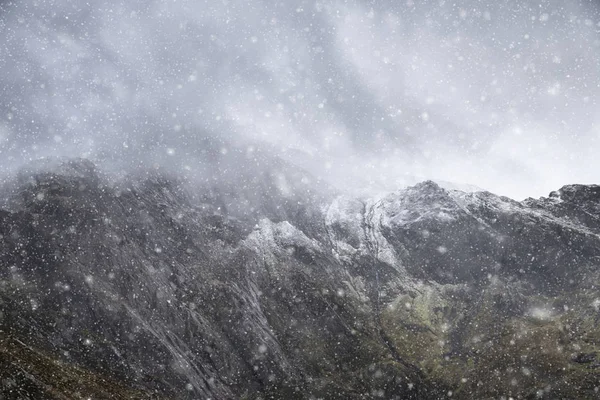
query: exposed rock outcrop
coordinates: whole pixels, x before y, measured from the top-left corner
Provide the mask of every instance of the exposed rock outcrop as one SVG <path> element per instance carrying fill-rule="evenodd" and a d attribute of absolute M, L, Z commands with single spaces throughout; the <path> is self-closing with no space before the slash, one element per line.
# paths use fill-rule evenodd
<path fill-rule="evenodd" d="M 600 352 L 600 267 L 600 186 L 570 185 L 541 199 L 518 202 L 486 192 L 466 193 L 444 189 L 430 181 L 372 200 L 295 190 L 295 186 L 268 196 L 270 203 L 253 209 L 248 217 L 223 209 L 223 195 L 191 196 L 183 183 L 158 173 L 110 184 L 87 160 L 73 160 L 26 170 L 5 191 L 5 210 L 0 211 L 0 386 L 3 398 L 232 398 L 396 398 L 401 399 L 466 398 L 595 398 L 599 389 L 596 353 Z M 253 198 L 267 198 L 265 193 L 254 193 Z M 227 203 L 238 196 L 229 192 Z"/>

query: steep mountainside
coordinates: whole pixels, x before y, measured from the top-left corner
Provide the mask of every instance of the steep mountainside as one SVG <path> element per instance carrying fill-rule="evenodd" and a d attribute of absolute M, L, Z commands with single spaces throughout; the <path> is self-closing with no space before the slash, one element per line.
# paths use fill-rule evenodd
<path fill-rule="evenodd" d="M 183 183 L 156 172 L 110 184 L 88 160 L 70 160 L 53 167 L 24 171 L 4 191 L 5 205 L 0 214 L 0 399 L 140 398 L 207 399 L 267 398 L 396 399 L 598 398 L 600 362 L 600 186 L 568 185 L 544 198 L 518 202 L 486 192 L 468 193 L 443 189 L 431 181 L 374 199 L 355 199 L 302 187 L 295 176 L 273 175 L 258 181 L 252 198 L 243 198 L 250 210 L 245 216 L 233 186 L 225 194 L 196 188 L 192 196 Z M 296 184 L 281 186 L 281 178 Z"/>

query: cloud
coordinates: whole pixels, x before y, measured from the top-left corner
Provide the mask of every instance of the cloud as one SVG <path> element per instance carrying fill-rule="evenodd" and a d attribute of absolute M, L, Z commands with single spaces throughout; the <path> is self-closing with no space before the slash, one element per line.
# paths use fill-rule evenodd
<path fill-rule="evenodd" d="M 94 1 L 90 3 L 30 0 L 0 5 L 0 28 L 4 42 L 0 51 L 0 148 L 3 170 L 11 171 L 31 159 L 52 155 L 88 156 L 108 168 L 130 168 L 140 165 L 167 164 L 176 169 L 193 166 L 208 137 L 227 143 L 259 144 L 341 187 L 370 190 L 391 190 L 418 177 L 471 183 L 512 197 L 539 196 L 565 183 L 598 181 L 600 168 L 593 153 L 599 140 L 597 111 L 600 92 L 600 14 L 597 6 L 585 1 L 502 2 L 484 1 L 363 2 L 183 1 Z"/>

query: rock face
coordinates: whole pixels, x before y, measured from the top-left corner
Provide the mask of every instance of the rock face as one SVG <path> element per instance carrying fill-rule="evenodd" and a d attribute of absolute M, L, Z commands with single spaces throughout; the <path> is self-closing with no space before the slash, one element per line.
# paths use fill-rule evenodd
<path fill-rule="evenodd" d="M 600 186 L 566 185 L 546 198 L 518 202 L 489 193 L 448 191 L 429 181 L 376 199 L 355 199 L 333 194 L 270 193 L 268 207 L 254 207 L 250 218 L 226 212 L 208 196 L 191 196 L 182 183 L 158 173 L 110 184 L 88 160 L 71 160 L 54 166 L 25 170 L 5 192 L 6 204 L 0 214 L 0 399 L 120 398 L 227 399 L 248 398 L 401 399 L 598 398 L 600 355 Z"/>

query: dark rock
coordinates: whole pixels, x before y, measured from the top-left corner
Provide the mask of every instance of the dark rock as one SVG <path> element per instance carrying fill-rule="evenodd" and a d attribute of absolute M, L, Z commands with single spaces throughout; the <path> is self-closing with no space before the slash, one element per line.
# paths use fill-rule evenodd
<path fill-rule="evenodd" d="M 576 363 L 584 364 L 594 362 L 596 359 L 597 353 L 595 352 L 591 352 L 593 353 L 578 353 L 572 357 L 572 361 Z"/>
<path fill-rule="evenodd" d="M 470 398 L 526 397 L 541 390 L 546 398 L 594 398 L 597 388 L 596 364 L 600 338 L 597 320 L 599 304 L 600 217 L 597 186 L 570 185 L 544 199 L 518 202 L 486 192 L 468 193 L 444 189 L 428 181 L 381 198 L 365 200 L 342 197 L 307 180 L 305 174 L 274 162 L 253 181 L 245 170 L 245 184 L 195 185 L 163 172 L 138 173 L 118 182 L 110 182 L 87 160 L 70 160 L 29 167 L 4 189 L 5 210 L 0 210 L 0 386 L 5 398 L 192 398 L 397 398 L 405 399 Z M 49 374 L 51 364 L 60 365 Z"/>

